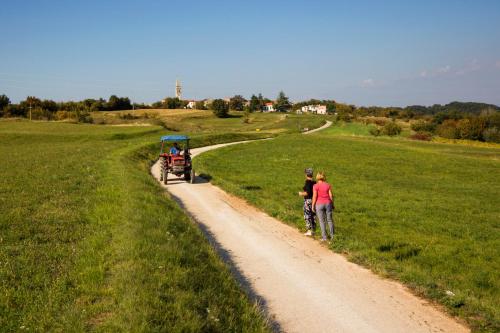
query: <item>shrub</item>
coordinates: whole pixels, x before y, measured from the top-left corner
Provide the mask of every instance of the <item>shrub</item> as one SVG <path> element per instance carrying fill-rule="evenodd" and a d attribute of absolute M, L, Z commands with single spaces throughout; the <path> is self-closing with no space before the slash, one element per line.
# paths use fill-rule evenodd
<path fill-rule="evenodd" d="M 453 139 L 458 139 L 459 137 L 459 133 L 457 129 L 457 122 L 454 120 L 449 119 L 444 121 L 443 122 L 443 123 L 437 127 L 436 132 L 438 135 L 444 138 Z"/>
<path fill-rule="evenodd" d="M 339 121 L 350 122 L 351 122 L 353 118 L 351 114 L 344 112 L 338 114 L 337 118 Z"/>
<path fill-rule="evenodd" d="M 387 122 L 387 120 L 385 119 L 381 119 L 377 118 L 373 120 L 374 123 L 379 126 L 385 126 Z"/>
<path fill-rule="evenodd" d="M 418 132 L 410 136 L 410 139 L 417 140 L 426 141 L 430 141 L 432 138 L 432 134 L 428 132 Z"/>
<path fill-rule="evenodd" d="M 402 130 L 401 126 L 400 126 L 395 122 L 388 122 L 382 129 L 382 133 L 385 135 L 391 136 L 395 136 L 400 134 Z"/>
<path fill-rule="evenodd" d="M 435 131 L 436 127 L 436 125 L 432 123 L 427 122 L 423 120 L 420 120 L 411 124 L 411 129 L 416 132 L 427 132 L 432 133 Z"/>
<path fill-rule="evenodd" d="M 70 118 L 70 113 L 67 111 L 57 111 L 55 114 L 55 120 L 63 120 L 69 118 Z"/>
<path fill-rule="evenodd" d="M 228 116 L 229 107 L 228 103 L 221 99 L 216 99 L 212 102 L 211 107 L 215 116 L 219 118 L 224 118 Z"/>
<path fill-rule="evenodd" d="M 484 130 L 482 134 L 483 138 L 486 142 L 491 142 L 500 143 L 500 130 L 496 127 L 492 127 Z"/>
<path fill-rule="evenodd" d="M 371 128 L 370 126 L 369 133 L 374 136 L 379 136 L 381 135 L 381 131 L 378 127 L 374 126 L 372 126 Z"/>

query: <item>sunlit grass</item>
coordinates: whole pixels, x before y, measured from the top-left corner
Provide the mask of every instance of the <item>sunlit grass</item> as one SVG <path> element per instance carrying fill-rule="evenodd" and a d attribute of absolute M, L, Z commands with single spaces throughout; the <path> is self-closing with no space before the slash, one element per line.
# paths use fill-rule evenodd
<path fill-rule="evenodd" d="M 477 330 L 498 331 L 500 319 L 500 297 L 498 273 L 500 269 L 500 208 L 498 199 L 500 195 L 499 149 L 413 141 L 400 138 L 362 136 L 366 133 L 366 126 L 359 124 L 347 124 L 308 136 L 292 135 L 273 140 L 229 147 L 203 154 L 193 161 L 197 170 L 210 176 L 213 182 L 278 218 L 303 230 L 304 226 L 301 209 L 301 200 L 296 194 L 303 185 L 303 170 L 307 167 L 326 171 L 336 196 L 335 218 L 337 234 L 331 249 L 344 253 L 352 260 L 372 268 L 381 274 L 400 279 L 416 292 L 445 304 L 452 313 L 462 316 Z M 450 290 L 455 296 L 447 295 Z"/>
<path fill-rule="evenodd" d="M 0 331 L 123 331 L 128 332 L 151 331 L 245 331 L 256 332 L 269 330 L 259 310 L 245 295 L 198 229 L 163 191 L 149 174 L 149 168 L 157 153 L 159 136 L 166 132 L 160 127 L 133 128 L 41 122 L 7 121 L 0 124 Z M 236 133 L 231 135 L 200 135 L 192 141 L 194 145 L 243 139 L 253 137 Z"/>

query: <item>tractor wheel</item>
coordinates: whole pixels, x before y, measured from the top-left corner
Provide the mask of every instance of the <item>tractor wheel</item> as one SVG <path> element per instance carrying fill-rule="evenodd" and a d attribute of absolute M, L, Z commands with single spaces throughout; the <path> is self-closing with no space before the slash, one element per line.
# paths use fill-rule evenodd
<path fill-rule="evenodd" d="M 163 181 L 165 185 L 167 184 L 168 180 L 168 173 L 167 171 L 163 171 Z"/>
<path fill-rule="evenodd" d="M 184 175 L 184 179 L 186 182 L 190 182 L 191 178 L 191 176 L 189 172 L 186 172 Z"/>
<path fill-rule="evenodd" d="M 191 169 L 190 174 L 190 182 L 192 185 L 195 181 L 195 174 L 194 169 Z"/>

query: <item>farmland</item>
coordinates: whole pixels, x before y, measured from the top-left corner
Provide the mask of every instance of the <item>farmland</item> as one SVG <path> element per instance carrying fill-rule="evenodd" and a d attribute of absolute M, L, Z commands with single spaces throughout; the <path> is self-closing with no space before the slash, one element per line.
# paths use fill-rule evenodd
<path fill-rule="evenodd" d="M 296 194 L 303 185 L 303 169 L 310 166 L 326 172 L 336 195 L 336 238 L 330 245 L 332 250 L 343 253 L 351 260 L 366 266 L 382 275 L 398 279 L 410 287 L 415 293 L 440 302 L 452 313 L 463 317 L 476 331 L 498 331 L 500 323 L 498 270 L 500 272 L 499 205 L 500 150 L 496 147 L 482 147 L 413 141 L 401 138 L 375 137 L 367 136 L 367 128 L 359 124 L 339 124 L 330 129 L 308 136 L 291 135 L 264 142 L 257 142 L 239 147 L 234 146 L 207 153 L 195 158 L 195 167 L 218 185 L 285 222 L 303 229 L 300 198 Z"/>
<path fill-rule="evenodd" d="M 158 137 L 169 132 L 159 126 L 122 126 L 84 125 L 50 122 L 9 121 L 0 121 L 0 208 L 0 331 L 28 330 L 33 331 L 153 331 L 157 330 L 182 331 L 268 331 L 268 324 L 260 309 L 245 295 L 198 229 L 149 175 L 149 168 L 158 151 Z M 193 126 L 179 118 L 174 122 L 185 131 L 189 126 L 194 146 L 265 137 L 288 131 L 298 131 L 295 123 L 276 115 L 263 115 L 269 126 L 258 132 L 254 130 L 223 132 L 226 119 L 216 119 L 208 113 L 202 120 L 195 120 Z M 302 118 L 306 127 L 323 122 L 318 118 Z M 214 131 L 207 132 L 195 124 L 208 122 Z"/>

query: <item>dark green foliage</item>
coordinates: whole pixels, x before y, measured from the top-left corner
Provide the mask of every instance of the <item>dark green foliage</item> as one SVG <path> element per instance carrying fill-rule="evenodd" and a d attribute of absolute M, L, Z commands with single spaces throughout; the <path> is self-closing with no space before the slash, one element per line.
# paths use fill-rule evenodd
<path fill-rule="evenodd" d="M 230 109 L 237 111 L 243 111 L 246 101 L 241 95 L 236 95 L 230 99 L 229 105 Z"/>
<path fill-rule="evenodd" d="M 229 110 L 229 106 L 227 102 L 221 99 L 216 99 L 211 103 L 211 108 L 214 114 L 215 115 L 219 118 L 226 118 L 228 115 Z"/>
<path fill-rule="evenodd" d="M 10 100 L 5 94 L 1 94 L 3 95 L 0 95 L 0 116 L 4 115 L 3 114 L 3 110 L 6 106 L 10 104 Z"/>
<path fill-rule="evenodd" d="M 263 99 L 261 94 L 259 94 L 259 97 L 252 95 L 250 100 L 248 110 L 249 108 L 249 112 L 261 111 L 264 104 Z"/>
<path fill-rule="evenodd" d="M 280 92 L 277 98 L 274 106 L 277 111 L 280 112 L 287 112 L 291 107 L 291 103 L 290 103 L 288 98 L 283 91 L 280 91 Z"/>
<path fill-rule="evenodd" d="M 128 110 L 132 109 L 132 106 L 129 98 L 127 97 L 118 97 L 115 95 L 111 95 L 108 102 L 105 108 L 109 111 L 122 110 Z"/>

